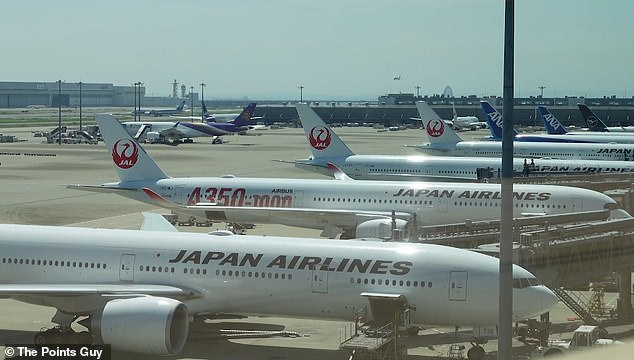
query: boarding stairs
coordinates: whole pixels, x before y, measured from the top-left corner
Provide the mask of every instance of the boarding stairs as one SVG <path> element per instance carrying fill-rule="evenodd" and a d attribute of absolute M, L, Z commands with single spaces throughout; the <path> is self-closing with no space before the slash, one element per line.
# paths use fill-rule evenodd
<path fill-rule="evenodd" d="M 593 317 L 591 313 L 587 310 L 576 300 L 566 291 L 562 288 L 552 288 L 552 290 L 561 301 L 568 307 L 586 324 L 591 325 L 595 325 L 599 322 Z"/>

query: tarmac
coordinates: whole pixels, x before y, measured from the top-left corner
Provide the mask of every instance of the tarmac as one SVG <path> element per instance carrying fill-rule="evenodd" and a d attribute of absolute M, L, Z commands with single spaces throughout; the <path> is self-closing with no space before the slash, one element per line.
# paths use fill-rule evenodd
<path fill-rule="evenodd" d="M 111 194 L 99 194 L 67 189 L 66 184 L 98 184 L 118 180 L 105 145 L 89 145 L 85 144 L 63 145 L 42 143 L 43 138 L 33 136 L 33 131 L 49 129 L 39 128 L 1 128 L 0 132 L 25 140 L 17 143 L 0 143 L 0 222 L 5 223 L 138 229 L 142 221 L 141 211 L 167 212 L 148 205 Z M 169 359 L 348 359 L 349 353 L 339 350 L 340 331 L 349 323 L 342 321 L 254 316 L 208 321 L 192 330 L 187 345 L 182 353 Z M 143 146 L 169 176 L 221 176 L 227 174 L 246 177 L 270 177 L 315 178 L 324 176 L 294 168 L 291 164 L 273 161 L 306 158 L 310 154 L 302 129 L 263 130 L 259 136 L 229 136 L 224 144 L 212 145 L 209 139 L 199 138 L 192 144 L 182 144 L 176 147 L 156 144 Z M 0 344 L 29 344 L 40 328 L 54 326 L 50 321 L 54 309 L 3 299 L 0 303 Z M 373 128 L 355 127 L 334 129 L 353 151 L 360 154 L 414 154 L 414 149 L 403 148 L 404 144 L 418 144 L 426 141 L 422 130 L 410 130 L 378 132 Z M 471 329 L 429 327 L 408 338 L 408 359 L 431 359 L 446 358 L 450 345 L 456 343 L 465 346 L 464 355 L 470 346 Z M 298 333 L 296 337 L 223 338 L 213 334 L 217 328 L 283 330 Z M 319 231 L 275 225 L 259 225 L 248 233 L 315 238 L 319 237 Z M 565 338 L 580 322 L 566 320 L 575 315 L 561 304 L 550 315 L 559 332 L 554 338 Z M 208 227 L 179 227 L 180 231 L 209 231 L 226 228 L 224 223 L 218 223 Z M 112 359 L 151 359 L 140 355 L 114 352 Z M 525 355 L 529 349 L 524 344 L 514 340 L 514 352 Z M 617 355 L 607 355 L 613 359 L 627 358 L 625 349 L 634 350 L 627 344 Z M 493 340 L 483 346 L 487 352 L 495 352 L 498 344 Z M 468 134 L 473 137 L 484 136 L 484 131 Z"/>

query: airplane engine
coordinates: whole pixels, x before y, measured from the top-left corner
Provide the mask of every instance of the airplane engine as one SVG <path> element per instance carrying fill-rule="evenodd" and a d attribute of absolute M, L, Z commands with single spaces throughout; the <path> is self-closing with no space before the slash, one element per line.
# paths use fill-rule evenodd
<path fill-rule="evenodd" d="M 392 237 L 392 220 L 388 219 L 374 219 L 363 222 L 357 225 L 356 230 L 356 238 L 373 238 L 388 239 Z M 400 230 L 404 230 L 407 223 L 407 221 L 400 219 L 396 219 L 396 229 Z"/>
<path fill-rule="evenodd" d="M 188 334 L 189 313 L 185 305 L 179 301 L 167 298 L 146 296 L 142 297 L 112 300 L 106 303 L 102 312 L 94 315 L 91 324 L 93 332 L 100 338 L 104 344 L 110 344 L 115 349 L 125 351 L 158 355 L 169 355 L 179 353 L 184 347 Z"/>

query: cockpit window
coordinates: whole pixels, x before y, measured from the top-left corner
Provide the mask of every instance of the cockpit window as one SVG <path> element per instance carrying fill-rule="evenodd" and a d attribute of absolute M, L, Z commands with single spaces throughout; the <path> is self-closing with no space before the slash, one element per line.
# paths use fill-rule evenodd
<path fill-rule="evenodd" d="M 535 278 L 515 278 L 513 281 L 513 287 L 518 289 L 522 289 L 528 287 L 541 285 L 540 281 Z"/>

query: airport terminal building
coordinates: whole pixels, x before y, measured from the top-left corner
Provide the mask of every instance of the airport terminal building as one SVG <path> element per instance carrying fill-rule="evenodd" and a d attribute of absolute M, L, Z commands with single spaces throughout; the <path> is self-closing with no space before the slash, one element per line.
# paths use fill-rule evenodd
<path fill-rule="evenodd" d="M 60 104 L 65 107 L 72 107 L 79 106 L 81 98 L 81 106 L 94 107 L 101 107 L 134 106 L 135 100 L 135 86 L 116 86 L 110 83 L 88 83 L 62 82 L 60 87 L 59 82 L 0 82 L 0 108 L 15 108 L 39 106 L 55 107 Z M 141 99 L 145 94 L 145 87 L 140 87 Z"/>

